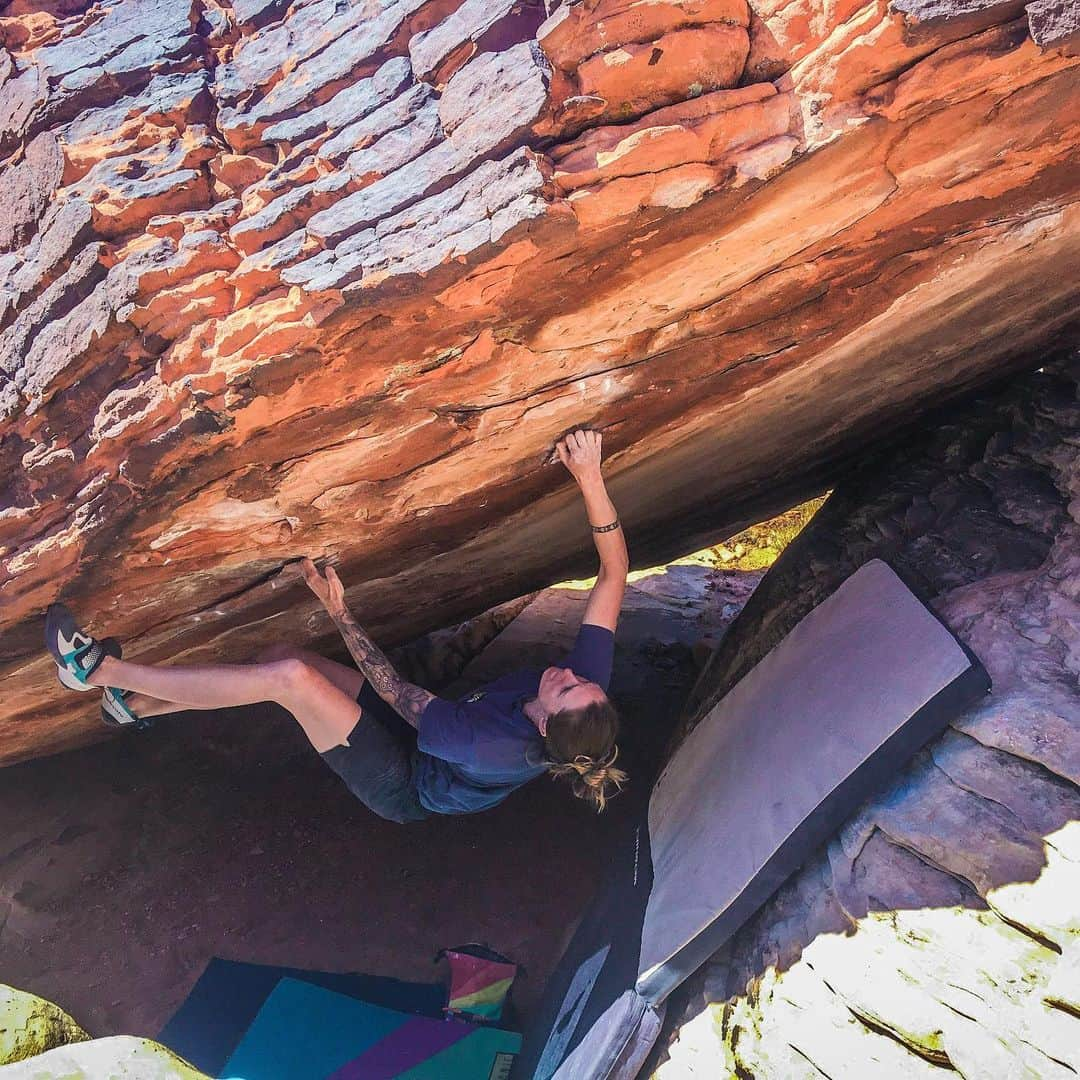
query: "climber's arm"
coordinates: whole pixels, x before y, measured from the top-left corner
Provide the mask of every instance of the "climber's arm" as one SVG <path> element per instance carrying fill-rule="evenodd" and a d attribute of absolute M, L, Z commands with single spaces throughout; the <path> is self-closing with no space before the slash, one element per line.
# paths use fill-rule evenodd
<path fill-rule="evenodd" d="M 322 603 L 338 628 L 355 662 L 381 699 L 391 706 L 411 726 L 418 727 L 421 714 L 434 695 L 402 678 L 385 655 L 356 622 L 345 604 L 343 586 L 332 565 L 327 567 L 324 579 L 309 558 L 301 561 L 301 568 L 306 582 Z"/>
<path fill-rule="evenodd" d="M 627 547 L 615 508 L 607 492 L 601 471 L 601 437 L 599 432 L 580 430 L 570 434 L 556 444 L 556 454 L 576 480 L 584 500 L 588 519 L 593 529 L 593 538 L 600 560 L 600 569 L 583 617 L 583 624 L 596 625 L 615 631 L 624 596 L 629 565 Z"/>

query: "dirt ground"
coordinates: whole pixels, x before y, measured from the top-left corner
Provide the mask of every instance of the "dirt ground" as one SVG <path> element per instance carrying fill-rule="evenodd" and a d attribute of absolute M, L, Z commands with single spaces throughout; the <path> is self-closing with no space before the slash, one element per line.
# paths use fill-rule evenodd
<path fill-rule="evenodd" d="M 94 1037 L 121 1033 L 155 1036 L 212 957 L 431 981 L 438 948 L 482 940 L 526 966 L 513 997 L 526 1019 L 602 871 L 606 845 L 631 805 L 618 799 L 599 817 L 546 777 L 527 785 L 496 809 L 469 817 L 440 817 L 407 827 L 385 822 L 366 810 L 312 751 L 288 713 L 269 706 L 210 714 L 187 713 L 163 719 L 149 733 L 131 733 L 88 749 L 4 769 L 0 779 L 0 981 L 40 994 L 67 1009 Z M 745 600 L 759 576 L 683 564 L 640 580 L 630 588 L 619 631 L 612 694 L 623 711 L 631 773 L 642 777 L 655 760 L 696 673 L 690 647 L 704 636 L 716 636 Z M 456 689 L 479 685 L 504 670 L 555 660 L 574 636 L 585 601 L 582 589 L 551 589 L 540 594 L 467 669 Z"/>

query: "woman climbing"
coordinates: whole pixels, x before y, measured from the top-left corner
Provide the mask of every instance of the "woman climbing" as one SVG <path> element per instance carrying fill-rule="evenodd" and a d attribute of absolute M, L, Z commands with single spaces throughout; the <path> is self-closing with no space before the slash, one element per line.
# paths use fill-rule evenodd
<path fill-rule="evenodd" d="M 80 690 L 103 688 L 103 717 L 113 725 L 146 726 L 150 717 L 183 710 L 223 708 L 274 700 L 293 714 L 320 755 L 364 804 L 384 818 L 405 823 L 437 814 L 473 813 L 498 804 L 516 788 L 545 772 L 569 780 L 573 792 L 600 810 L 627 777 L 616 765 L 619 718 L 607 695 L 613 657 L 614 635 L 625 588 L 628 560 L 624 537 L 601 474 L 601 436 L 595 431 L 577 430 L 556 443 L 556 453 L 579 485 L 601 563 L 574 646 L 559 666 L 510 673 L 457 702 L 444 699 L 404 680 L 347 611 L 341 580 L 331 566 L 321 575 L 309 558 L 301 561 L 303 577 L 338 627 L 359 671 L 290 645 L 273 646 L 253 664 L 176 667 L 125 663 L 115 639 L 96 640 L 79 629 L 65 606 L 54 603 L 47 612 L 46 641 L 65 685 Z"/>

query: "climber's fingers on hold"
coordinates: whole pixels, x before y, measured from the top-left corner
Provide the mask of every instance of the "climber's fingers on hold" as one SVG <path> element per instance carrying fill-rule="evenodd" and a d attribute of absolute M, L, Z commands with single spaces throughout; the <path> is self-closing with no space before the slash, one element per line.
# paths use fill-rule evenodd
<path fill-rule="evenodd" d="M 580 429 L 571 433 L 567 438 L 574 459 L 581 462 L 592 461 L 599 458 L 600 450 L 600 433 L 592 430 Z"/>
<path fill-rule="evenodd" d="M 327 566 L 326 573 L 326 580 L 328 584 L 329 602 L 329 606 L 336 611 L 344 609 L 344 587 L 334 567 L 332 566 Z"/>
<path fill-rule="evenodd" d="M 311 590 L 326 607 L 331 599 L 332 586 L 328 577 L 324 578 L 310 558 L 305 557 L 300 561 L 301 573 L 306 583 Z M 328 575 L 333 572 L 332 568 L 328 568 Z"/>

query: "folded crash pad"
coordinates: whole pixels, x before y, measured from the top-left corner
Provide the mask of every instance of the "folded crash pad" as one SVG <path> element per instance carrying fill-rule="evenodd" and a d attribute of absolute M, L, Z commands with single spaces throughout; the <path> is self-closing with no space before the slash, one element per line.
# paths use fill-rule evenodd
<path fill-rule="evenodd" d="M 862 567 L 808 614 L 698 723 L 667 764 L 652 791 L 646 818 L 638 828 L 651 861 L 651 886 L 645 899 L 633 890 L 624 892 L 625 908 L 641 912 L 638 933 L 606 933 L 601 923 L 587 916 L 552 980 L 536 1029 L 528 1032 L 516 1076 L 582 1080 L 633 1076 L 656 1037 L 659 1011 L 670 992 L 723 945 L 770 895 L 839 828 L 861 802 L 890 781 L 918 749 L 991 687 L 981 663 L 883 561 L 873 560 Z M 597 903 L 618 911 L 620 899 L 605 894 Z M 631 974 L 624 967 L 628 951 L 636 956 Z M 587 1000 L 577 1001 L 585 981 L 591 986 Z M 623 959 L 616 971 L 611 960 L 616 951 Z"/>
<path fill-rule="evenodd" d="M 723 699 L 684 741 L 655 784 L 647 815 L 655 880 L 645 913 L 637 987 L 648 1000 L 659 1001 L 707 959 L 866 798 L 884 785 L 921 746 L 944 729 L 949 720 L 990 689 L 989 678 L 979 661 L 909 589 L 886 563 L 873 559 L 805 617 Z"/>
<path fill-rule="evenodd" d="M 478 1026 L 451 1019 L 436 1019 L 387 1009 L 296 980 L 282 979 L 271 993 L 222 1071 L 224 1080 L 454 1080 L 499 1080 L 507 1075 L 520 1045 L 520 1035 L 487 1026 Z"/>
<path fill-rule="evenodd" d="M 330 973 L 213 958 L 184 1002 L 158 1035 L 160 1042 L 206 1073 L 217 1076 L 281 978 L 291 978 L 397 1011 L 440 1017 L 446 991 L 438 984 L 404 982 L 390 978 L 359 974 Z"/>
<path fill-rule="evenodd" d="M 662 1014 L 633 991 L 638 968 L 642 922 L 652 881 L 645 816 L 645 800 L 641 797 L 639 811 L 615 841 L 601 870 L 603 886 L 583 917 L 547 986 L 535 1017 L 528 1031 L 511 1076 L 517 1080 L 549 1080 L 553 1077 L 574 1078 L 600 1075 L 633 1078 L 643 1061 L 638 1034 L 646 1035 L 645 1054 L 658 1033 Z M 606 1073 L 593 1073 L 593 1062 L 604 1061 L 609 1067 Z"/>

